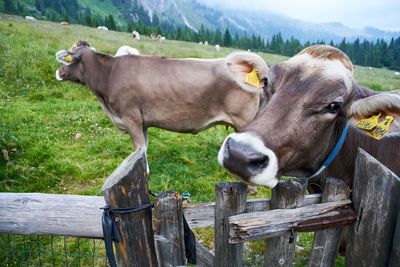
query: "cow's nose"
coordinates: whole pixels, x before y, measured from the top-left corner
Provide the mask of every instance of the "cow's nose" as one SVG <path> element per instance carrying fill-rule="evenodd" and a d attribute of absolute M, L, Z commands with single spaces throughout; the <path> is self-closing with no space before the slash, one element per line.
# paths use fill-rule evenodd
<path fill-rule="evenodd" d="M 230 172 L 248 181 L 251 177 L 260 173 L 268 166 L 269 162 L 269 157 L 263 153 L 254 149 L 253 147 L 237 141 L 233 138 L 229 138 L 226 142 L 224 152 L 223 166 Z"/>

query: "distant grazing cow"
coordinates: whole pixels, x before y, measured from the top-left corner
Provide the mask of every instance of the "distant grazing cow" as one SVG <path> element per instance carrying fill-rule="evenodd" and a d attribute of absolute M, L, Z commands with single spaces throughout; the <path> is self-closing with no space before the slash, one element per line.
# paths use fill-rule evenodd
<path fill-rule="evenodd" d="M 64 25 L 69 25 L 69 23 L 68 22 L 64 22 L 64 21 L 59 24 Z"/>
<path fill-rule="evenodd" d="M 25 19 L 27 20 L 36 21 L 36 18 L 35 18 L 31 16 L 26 16 Z"/>
<path fill-rule="evenodd" d="M 220 51 L 220 45 L 216 44 L 218 45 L 215 45 L 215 47 L 216 51 Z"/>
<path fill-rule="evenodd" d="M 160 42 L 165 40 L 166 38 L 165 37 L 161 35 L 157 35 L 157 36 L 156 40 Z"/>
<path fill-rule="evenodd" d="M 201 41 L 197 44 L 202 45 L 203 45 L 203 41 L 202 43 Z"/>
<path fill-rule="evenodd" d="M 117 52 L 115 56 L 116 57 L 126 55 L 140 55 L 139 51 L 136 49 L 129 46 L 121 46 L 117 51 Z"/>
<path fill-rule="evenodd" d="M 149 127 L 156 127 L 177 132 L 194 134 L 218 124 L 231 125 L 237 130 L 241 130 L 255 117 L 261 101 L 262 81 L 258 87 L 244 83 L 246 75 L 255 69 L 259 77 L 265 76 L 269 68 L 262 58 L 254 54 L 243 52 L 233 53 L 224 58 L 214 59 L 176 59 L 163 57 L 130 55 L 119 57 L 115 57 L 93 52 L 86 41 L 79 41 L 68 51 L 59 51 L 56 55 L 56 59 L 63 64 L 56 72 L 57 80 L 65 80 L 79 84 L 87 85 L 97 98 L 102 108 L 121 132 L 130 134 L 135 148 L 147 147 L 147 132 Z"/>
<path fill-rule="evenodd" d="M 155 40 L 156 38 L 155 34 L 153 32 L 150 36 L 151 41 L 152 40 Z"/>
<path fill-rule="evenodd" d="M 228 171 L 244 180 L 255 184 L 273 187 L 278 183 L 278 177 L 282 175 L 317 177 L 313 180 L 321 185 L 326 176 L 332 176 L 343 180 L 348 186 L 352 186 L 356 153 L 359 146 L 398 175 L 400 174 L 400 120 L 400 96 L 398 91 L 378 93 L 358 85 L 352 74 L 353 66 L 347 55 L 334 47 L 323 45 L 315 45 L 305 49 L 294 57 L 271 68 L 266 77 L 267 81 L 266 93 L 269 97 L 268 102 L 261 107 L 256 117 L 242 132 L 229 135 L 225 140 L 218 156 L 219 161 Z M 354 122 L 370 117 L 378 112 L 381 112 L 380 123 L 384 124 L 388 115 L 393 116 L 394 120 L 390 126 L 390 132 L 379 141 L 368 135 L 366 131 L 355 127 Z M 337 156 L 320 176 L 320 167 L 342 135 L 345 140 L 343 146 Z M 375 133 L 380 133 L 379 127 Z"/>
<path fill-rule="evenodd" d="M 101 30 L 108 31 L 108 28 L 104 26 L 98 26 L 97 29 Z"/>
<path fill-rule="evenodd" d="M 134 39 L 139 41 L 140 39 L 140 35 L 138 31 L 135 30 L 132 32 L 133 38 Z"/>
<path fill-rule="evenodd" d="M 400 76 L 400 72 L 396 72 L 394 73 L 396 76 Z"/>
<path fill-rule="evenodd" d="M 208 41 L 204 41 L 204 46 L 208 46 Z"/>

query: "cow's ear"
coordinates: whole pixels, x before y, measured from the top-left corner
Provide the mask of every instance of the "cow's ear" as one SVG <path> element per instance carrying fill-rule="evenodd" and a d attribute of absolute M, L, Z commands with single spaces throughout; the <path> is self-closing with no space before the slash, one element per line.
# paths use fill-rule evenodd
<path fill-rule="evenodd" d="M 268 65 L 261 57 L 256 54 L 247 52 L 235 52 L 230 54 L 226 58 L 226 63 L 230 73 L 241 87 L 245 90 L 251 92 L 261 93 L 263 89 L 264 85 L 262 78 L 268 73 L 269 69 Z"/>
<path fill-rule="evenodd" d="M 367 96 L 367 97 L 356 100 L 352 103 L 349 109 L 348 115 L 350 116 L 352 122 L 359 128 L 364 128 L 361 126 L 366 125 L 364 130 L 367 132 L 373 131 L 377 126 L 377 124 L 384 125 L 384 124 L 389 125 L 389 133 L 400 133 L 400 91 L 393 91 L 391 92 L 379 93 Z M 367 128 L 373 128 L 371 129 L 366 129 Z"/>
<path fill-rule="evenodd" d="M 79 61 L 80 57 L 80 54 L 75 53 L 71 53 L 67 51 L 63 50 L 62 50 L 56 53 L 56 60 L 63 64 L 68 66 L 69 65 L 75 62 Z"/>

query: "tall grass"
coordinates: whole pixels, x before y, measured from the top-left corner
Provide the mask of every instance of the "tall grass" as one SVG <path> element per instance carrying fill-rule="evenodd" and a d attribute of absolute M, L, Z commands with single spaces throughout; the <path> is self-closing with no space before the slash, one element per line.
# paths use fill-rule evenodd
<path fill-rule="evenodd" d="M 200 46 L 194 43 L 167 40 L 161 43 L 155 42 L 144 36 L 140 42 L 135 41 L 130 34 L 110 31 L 104 31 L 77 25 L 64 26 L 54 23 L 42 21 L 31 22 L 18 17 L 0 14 L 0 121 L 18 138 L 17 151 L 11 154 L 10 162 L 0 159 L 0 192 L 33 192 L 101 195 L 101 187 L 107 177 L 134 150 L 129 135 L 123 135 L 116 129 L 100 107 L 92 93 L 86 87 L 57 81 L 54 74 L 59 65 L 55 58 L 55 53 L 60 50 L 69 48 L 77 39 L 86 40 L 101 53 L 114 54 L 121 45 L 129 45 L 136 48 L 143 54 L 162 56 L 208 58 L 222 57 L 235 50 L 223 48 L 218 52 L 212 47 Z M 234 180 L 217 164 L 216 157 L 220 144 L 231 131 L 219 126 L 195 135 L 179 134 L 153 128 L 149 129 L 149 140 L 148 159 L 151 172 L 149 186 L 154 192 L 173 190 L 178 192 L 189 191 L 193 202 L 202 202 L 213 201 L 215 183 Z M 362 84 L 377 90 L 390 90 L 400 88 L 400 78 L 386 69 L 371 69 L 364 67 L 356 67 L 355 77 Z M 283 55 L 260 54 L 271 66 L 286 59 Z M 207 230 L 198 232 L 207 244 L 212 244 L 212 234 Z M 263 242 L 249 244 L 258 253 L 263 250 Z M 270 191 L 260 187 L 258 197 L 269 197 Z M 310 241 L 310 237 L 306 237 L 304 244 Z"/>

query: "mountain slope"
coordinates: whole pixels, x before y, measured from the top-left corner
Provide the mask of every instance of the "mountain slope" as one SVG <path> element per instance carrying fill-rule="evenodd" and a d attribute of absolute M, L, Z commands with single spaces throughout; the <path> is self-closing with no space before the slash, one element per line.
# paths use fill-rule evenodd
<path fill-rule="evenodd" d="M 388 41 L 392 38 L 400 37 L 400 32 L 385 31 L 370 27 L 360 30 L 347 27 L 338 22 L 328 23 L 313 23 L 289 18 L 281 15 L 265 12 L 254 12 L 239 10 L 230 10 L 222 8 L 214 9 L 201 4 L 201 0 L 69 0 L 18 0 L 15 9 L 19 5 L 24 6 L 27 15 L 39 15 L 48 17 L 55 12 L 61 16 L 66 9 L 67 14 L 80 21 L 88 12 L 97 17 L 100 22 L 104 22 L 104 17 L 112 14 L 119 26 L 125 28 L 128 23 L 132 24 L 139 19 L 146 25 L 156 26 L 158 22 L 169 27 L 186 27 L 197 32 L 203 24 L 205 28 L 215 31 L 218 27 L 222 30 L 228 27 L 232 34 L 238 33 L 240 37 L 246 33 L 248 37 L 253 34 L 260 35 L 264 40 L 271 39 L 272 35 L 281 32 L 283 39 L 290 39 L 292 36 L 304 43 L 308 41 L 315 42 L 323 40 L 327 43 L 332 40 L 338 44 L 344 37 L 348 41 L 353 41 L 358 38 L 370 40 L 383 39 Z M 51 7 L 45 14 L 38 12 L 37 5 L 39 4 L 46 6 L 52 5 L 66 7 L 58 11 Z M 72 2 L 78 2 L 80 7 L 76 10 L 68 10 Z M 13 0 L 0 0 L 0 12 L 6 3 Z"/>

